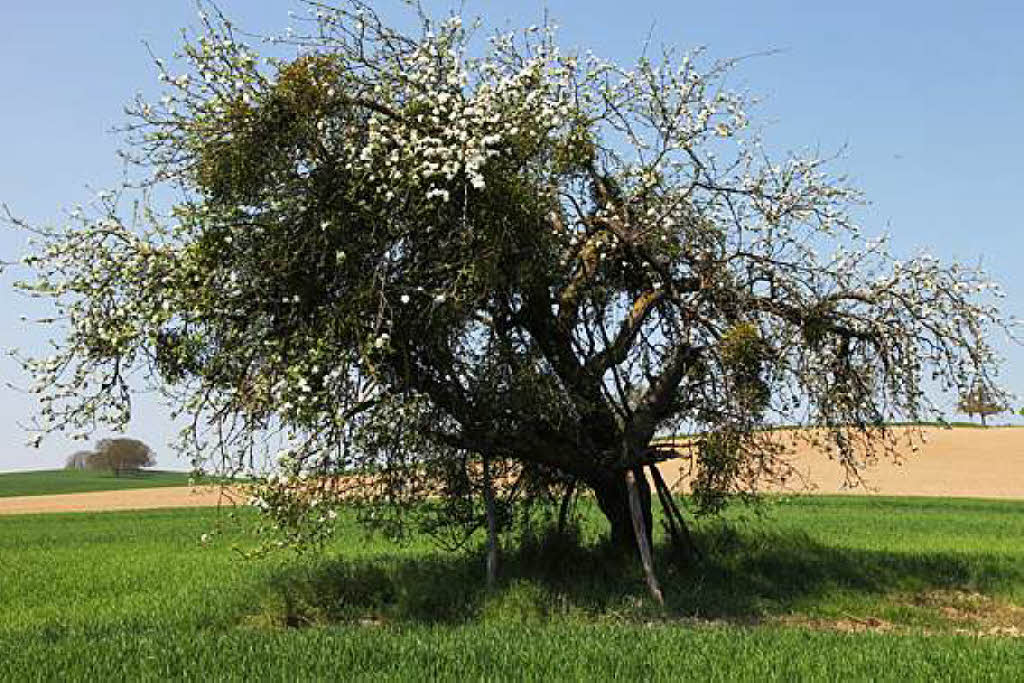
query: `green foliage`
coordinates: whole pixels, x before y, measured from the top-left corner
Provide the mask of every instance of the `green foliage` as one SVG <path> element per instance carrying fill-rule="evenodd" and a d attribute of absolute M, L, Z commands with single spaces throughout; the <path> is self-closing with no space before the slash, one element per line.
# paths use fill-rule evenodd
<path fill-rule="evenodd" d="M 87 468 L 90 458 L 93 454 L 93 451 L 83 450 L 79 450 L 67 457 L 65 463 L 65 469 L 70 470 L 83 470 Z"/>
<path fill-rule="evenodd" d="M 999 414 L 1007 411 L 1008 407 L 1001 397 L 999 393 L 982 381 L 976 380 L 971 386 L 969 390 L 965 391 L 958 402 L 958 410 L 971 416 L 978 415 L 983 426 L 988 416 Z"/>
<path fill-rule="evenodd" d="M 710 511 L 720 511 L 729 499 L 722 486 L 723 482 L 735 478 L 743 458 L 740 434 L 729 431 L 707 433 L 700 438 L 698 443 L 699 465 L 696 479 L 693 484 L 694 499 L 699 509 Z"/>
<path fill-rule="evenodd" d="M 763 340 L 757 327 L 751 323 L 740 323 L 727 330 L 720 341 L 722 362 L 727 376 L 724 389 L 729 390 L 735 395 L 734 399 L 739 408 L 739 414 L 748 415 L 754 420 L 758 420 L 769 405 L 771 397 L 771 388 L 763 378 L 764 366 L 771 361 L 771 346 Z"/>
<path fill-rule="evenodd" d="M 114 472 L 115 476 L 119 476 L 125 472 L 137 472 L 146 467 L 150 467 L 156 464 L 155 456 L 151 448 L 140 440 L 123 437 L 102 439 L 98 441 L 93 451 L 85 457 L 85 468 L 91 470 L 108 470 Z"/>

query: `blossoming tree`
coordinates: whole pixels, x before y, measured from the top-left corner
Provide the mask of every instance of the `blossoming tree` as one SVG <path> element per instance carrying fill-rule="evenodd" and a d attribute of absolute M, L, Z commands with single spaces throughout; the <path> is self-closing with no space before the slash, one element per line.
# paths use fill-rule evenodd
<path fill-rule="evenodd" d="M 277 58 L 261 58 L 231 23 L 212 9 L 187 41 L 177 70 L 156 60 L 168 93 L 160 102 L 136 101 L 131 110 L 129 155 L 148 173 L 141 202 L 126 213 L 122 192 L 102 197 L 97 211 L 60 230 L 36 229 L 38 250 L 26 259 L 38 277 L 21 286 L 53 300 L 62 329 L 55 356 L 24 361 L 38 381 L 45 429 L 88 430 L 98 420 L 124 425 L 130 413 L 129 375 L 142 370 L 192 422 L 183 444 L 201 463 L 214 456 L 242 469 L 273 433 L 288 447 L 256 498 L 281 530 L 324 528 L 340 501 L 361 503 L 380 525 L 417 512 L 421 522 L 482 519 L 480 496 L 487 493 L 493 522 L 517 502 L 589 490 L 608 519 L 614 543 L 644 549 L 651 532 L 652 484 L 663 499 L 668 489 L 646 469 L 666 458 L 691 458 L 694 502 L 703 511 L 789 474 L 769 424 L 800 423 L 855 475 L 862 455 L 885 453 L 898 435 L 886 422 L 933 418 L 932 392 L 960 392 L 969 378 L 989 377 L 996 359 L 988 335 L 1009 326 L 992 302 L 998 290 L 977 270 L 922 255 L 895 261 L 882 240 L 865 240 L 850 213 L 861 198 L 814 155 L 772 158 L 748 122 L 749 96 L 726 87 L 732 62 L 711 62 L 701 52 L 642 59 L 628 70 L 588 54 L 565 54 L 547 27 L 484 37 L 454 16 L 438 22 L 420 13 L 419 31 L 399 32 L 359 0 L 343 0 L 338 7 L 311 1 L 293 31 L 267 41 Z M 683 443 L 655 439 L 674 432 L 695 435 Z"/>

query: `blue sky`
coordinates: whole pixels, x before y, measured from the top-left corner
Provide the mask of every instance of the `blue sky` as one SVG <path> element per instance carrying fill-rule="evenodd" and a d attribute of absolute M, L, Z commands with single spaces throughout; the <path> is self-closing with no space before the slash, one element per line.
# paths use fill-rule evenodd
<path fill-rule="evenodd" d="M 498 26 L 538 23 L 546 9 L 560 26 L 563 45 L 584 48 L 625 63 L 635 58 L 649 33 L 656 45 L 707 46 L 712 57 L 731 57 L 776 50 L 774 55 L 746 60 L 733 81 L 766 98 L 755 118 L 768 125 L 764 137 L 775 149 L 817 148 L 826 153 L 846 149 L 835 167 L 849 174 L 873 202 L 862 215 L 869 231 L 890 232 L 897 253 L 926 248 L 943 257 L 983 263 L 1007 290 L 1006 311 L 1024 318 L 1024 135 L 1024 2 L 945 2 L 901 1 L 822 2 L 755 0 L 731 3 L 579 0 L 518 1 L 467 0 L 466 10 Z M 109 130 L 123 121 L 122 107 L 137 92 L 157 94 L 159 84 L 142 42 L 169 59 L 179 42 L 179 28 L 194 21 L 195 9 L 189 0 L 102 0 L 98 2 L 51 0 L 43 3 L 10 3 L 3 11 L 0 70 L 4 104 L 0 111 L 0 198 L 18 214 L 38 223 L 60 222 L 64 210 L 118 181 L 122 167 L 115 154 L 121 140 Z M 33 398 L 7 385 L 27 385 L 14 362 L 0 358 L 0 470 L 57 466 L 76 446 L 53 438 L 38 451 L 24 447 L 25 435 L 17 425 L 32 417 Z M 17 271 L 0 276 L 0 346 L 40 349 L 45 339 L 18 318 L 38 310 L 10 290 Z M 286 26 L 290 2 L 230 0 L 219 4 L 243 29 L 270 31 Z M 185 467 L 163 446 L 173 431 L 161 407 L 141 396 L 131 433 L 156 447 L 161 467 Z M 1024 396 L 1024 348 L 1002 345 L 1008 360 L 1003 375 L 1007 387 Z M 0 259 L 13 260 L 23 252 L 25 236 L 1 230 Z M 401 4 L 395 0 L 374 3 L 383 14 L 395 14 Z M 448 3 L 428 2 L 428 7 L 444 10 Z"/>

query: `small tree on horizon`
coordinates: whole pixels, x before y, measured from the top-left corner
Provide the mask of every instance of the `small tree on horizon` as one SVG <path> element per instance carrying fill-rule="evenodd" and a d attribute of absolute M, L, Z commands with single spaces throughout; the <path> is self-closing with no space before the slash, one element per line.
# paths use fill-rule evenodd
<path fill-rule="evenodd" d="M 987 426 L 987 417 L 1005 412 L 1009 409 L 998 393 L 989 388 L 987 384 L 981 381 L 974 381 L 969 390 L 963 393 L 958 403 L 957 410 L 971 417 L 978 415 L 982 426 Z"/>
<path fill-rule="evenodd" d="M 88 466 L 88 459 L 93 453 L 92 451 L 84 450 L 80 450 L 68 456 L 66 460 L 65 469 L 72 470 L 85 470 Z"/>
<path fill-rule="evenodd" d="M 140 440 L 123 437 L 105 439 L 98 441 L 94 450 L 86 453 L 85 462 L 87 469 L 112 471 L 119 478 L 123 472 L 138 472 L 145 468 L 156 464 L 155 456 L 151 448 Z"/>

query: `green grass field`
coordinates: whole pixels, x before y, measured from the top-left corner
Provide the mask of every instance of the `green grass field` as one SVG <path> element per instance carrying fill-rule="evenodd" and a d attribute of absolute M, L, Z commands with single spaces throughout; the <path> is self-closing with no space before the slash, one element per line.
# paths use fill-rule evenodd
<path fill-rule="evenodd" d="M 83 470 L 37 470 L 30 472 L 7 472 L 0 475 L 0 499 L 15 496 L 48 496 L 52 494 L 80 494 L 97 490 L 122 490 L 126 488 L 149 488 L 155 486 L 188 486 L 188 472 L 169 472 L 161 470 L 145 470 L 133 473 L 126 472 L 114 477 L 114 472 L 91 472 Z"/>
<path fill-rule="evenodd" d="M 190 473 L 168 471 L 152 470 L 135 473 L 123 473 L 118 477 L 109 472 L 74 470 L 43 470 L 0 474 L 0 498 L 5 497 L 43 495 L 172 486 L 188 486 Z"/>
<path fill-rule="evenodd" d="M 1024 669 L 1024 640 L 1005 635 L 1024 628 L 1024 503 L 990 501 L 835 497 L 780 500 L 759 517 L 734 512 L 725 523 L 702 523 L 696 534 L 707 556 L 699 567 L 674 568 L 664 547 L 656 558 L 669 605 L 662 611 L 649 602 L 635 565 L 610 562 L 595 538 L 602 526 L 592 507 L 583 506 L 583 547 L 564 546 L 545 554 L 535 542 L 504 558 L 502 584 L 493 592 L 484 588 L 481 552 L 446 554 L 421 537 L 399 547 L 371 536 L 347 519 L 335 543 L 319 559 L 279 555 L 265 561 L 239 560 L 230 547 L 252 543 L 224 512 L 215 509 L 0 517 L 0 680 L 209 678 L 216 679 L 563 679 L 756 680 L 821 679 L 1012 680 Z M 199 536 L 213 531 L 213 541 L 203 545 Z"/>

